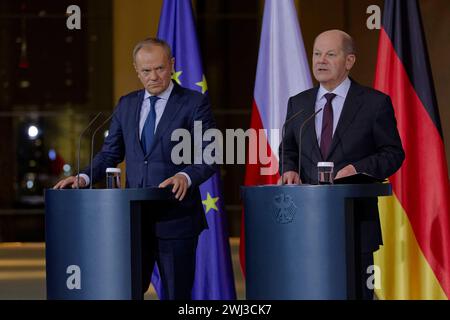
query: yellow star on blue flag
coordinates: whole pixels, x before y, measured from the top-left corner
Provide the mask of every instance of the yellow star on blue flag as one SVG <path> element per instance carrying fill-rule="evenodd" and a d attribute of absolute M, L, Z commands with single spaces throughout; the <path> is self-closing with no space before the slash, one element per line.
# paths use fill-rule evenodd
<path fill-rule="evenodd" d="M 183 71 L 175 71 L 172 75 L 172 79 L 178 83 L 180 86 L 181 84 L 181 82 L 179 78 L 182 72 Z"/>
<path fill-rule="evenodd" d="M 202 93 L 203 95 L 208 89 L 206 79 L 204 73 L 202 76 L 202 81 L 196 83 L 197 86 L 201 87 Z"/>
<path fill-rule="evenodd" d="M 205 211 L 205 213 L 208 213 L 210 209 L 214 209 L 214 210 L 218 211 L 218 209 L 216 205 L 216 203 L 219 199 L 219 197 L 211 197 L 211 196 L 209 192 L 207 192 L 207 199 L 206 199 L 201 202 L 206 206 Z"/>

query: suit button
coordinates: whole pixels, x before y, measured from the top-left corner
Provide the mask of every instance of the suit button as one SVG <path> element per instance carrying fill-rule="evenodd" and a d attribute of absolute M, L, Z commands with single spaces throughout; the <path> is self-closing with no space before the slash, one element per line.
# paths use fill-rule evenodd
<path fill-rule="evenodd" d="M 148 161 L 144 161 L 144 164 L 148 164 Z"/>

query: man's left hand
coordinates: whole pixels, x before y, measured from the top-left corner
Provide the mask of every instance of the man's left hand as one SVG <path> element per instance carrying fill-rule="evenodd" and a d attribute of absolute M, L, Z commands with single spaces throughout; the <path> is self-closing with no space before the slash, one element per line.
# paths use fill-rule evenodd
<path fill-rule="evenodd" d="M 341 169 L 336 175 L 335 179 L 346 177 L 348 176 L 355 175 L 357 172 L 353 165 L 350 164 Z"/>
<path fill-rule="evenodd" d="M 188 187 L 188 181 L 186 177 L 182 174 L 177 174 L 163 181 L 159 186 L 159 188 L 164 188 L 168 186 L 169 185 L 173 185 L 172 192 L 175 193 L 175 198 L 179 200 L 180 202 L 184 198 L 187 192 Z"/>

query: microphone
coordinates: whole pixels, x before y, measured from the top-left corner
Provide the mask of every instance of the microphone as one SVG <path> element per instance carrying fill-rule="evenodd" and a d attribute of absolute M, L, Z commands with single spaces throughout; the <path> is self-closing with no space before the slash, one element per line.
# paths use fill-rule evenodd
<path fill-rule="evenodd" d="M 320 112 L 321 112 L 323 108 L 321 108 L 315 112 L 306 119 L 302 124 L 300 128 L 299 135 L 299 149 L 298 147 L 299 153 L 298 167 L 299 173 L 299 178 L 300 178 L 301 170 L 301 160 L 302 142 L 302 134 L 303 128 L 305 125 L 307 123 L 312 119 Z M 302 181 L 301 180 L 301 179 L 298 180 Z"/>
<path fill-rule="evenodd" d="M 79 136 L 77 154 L 77 189 L 79 189 L 79 185 L 80 177 L 79 178 L 80 170 L 80 162 L 81 144 L 81 139 L 82 137 L 85 133 L 92 125 L 102 113 L 103 112 L 99 112 L 89 123 L 85 129 L 83 130 Z"/>
<path fill-rule="evenodd" d="M 283 176 L 284 170 L 284 139 L 286 127 L 291 121 L 304 112 L 304 109 L 301 109 L 288 119 L 287 119 L 283 125 L 282 129 L 281 156 L 281 176 Z M 284 182 L 282 178 L 281 181 L 281 182 L 283 186 Z"/>
<path fill-rule="evenodd" d="M 116 111 L 112 112 L 110 116 L 109 116 L 97 127 L 93 133 L 91 140 L 91 144 L 90 161 L 90 177 L 91 181 L 90 185 L 90 189 L 92 189 L 93 183 L 93 153 L 95 136 L 99 129 L 103 127 L 112 117 L 115 113 L 115 112 Z"/>

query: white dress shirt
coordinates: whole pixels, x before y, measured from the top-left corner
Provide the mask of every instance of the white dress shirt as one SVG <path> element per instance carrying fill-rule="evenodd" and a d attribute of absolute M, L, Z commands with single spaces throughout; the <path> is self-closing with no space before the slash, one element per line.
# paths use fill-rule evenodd
<path fill-rule="evenodd" d="M 315 106 L 315 111 L 317 111 L 325 106 L 326 102 L 325 94 L 330 93 L 337 94 L 332 101 L 333 117 L 333 136 L 335 131 L 343 108 L 346 97 L 350 88 L 351 82 L 348 76 L 340 85 L 330 92 L 320 85 L 317 96 Z M 315 126 L 318 144 L 320 146 L 322 126 L 323 111 L 316 115 L 315 120 Z"/>
<path fill-rule="evenodd" d="M 160 99 L 157 100 L 155 106 L 156 119 L 155 120 L 155 133 L 159 123 L 166 106 L 169 98 L 174 86 L 171 81 L 168 88 L 160 94 L 158 96 Z M 145 90 L 144 98 L 141 109 L 140 113 L 139 130 L 139 139 L 141 139 L 143 128 L 148 115 L 150 110 L 150 101 L 149 97 L 154 95 Z"/>

